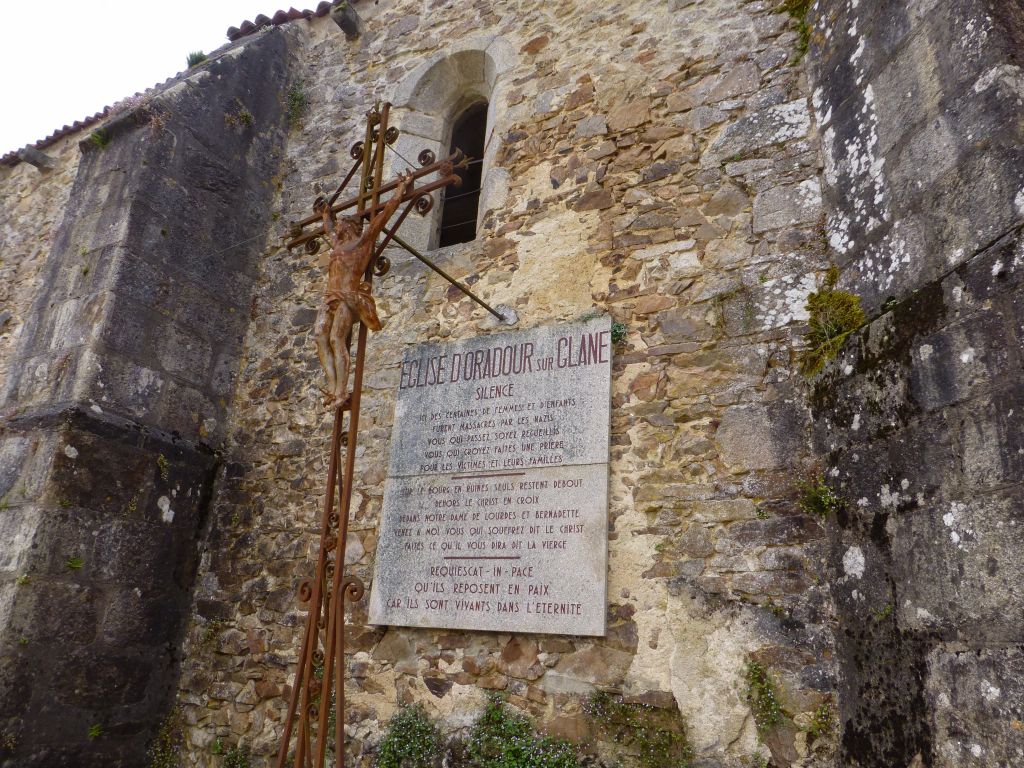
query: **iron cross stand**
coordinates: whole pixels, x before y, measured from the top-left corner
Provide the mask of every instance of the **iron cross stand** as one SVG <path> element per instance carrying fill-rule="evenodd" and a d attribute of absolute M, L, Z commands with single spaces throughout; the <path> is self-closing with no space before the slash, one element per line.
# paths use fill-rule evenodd
<path fill-rule="evenodd" d="M 314 579 L 301 582 L 297 599 L 309 607 L 301 649 L 278 755 L 277 768 L 323 768 L 329 744 L 333 746 L 334 766 L 344 766 L 344 655 L 345 599 L 358 602 L 366 589 L 358 576 L 344 576 L 345 549 L 353 479 L 367 336 L 366 320 L 359 323 L 351 391 L 347 399 L 333 407 L 333 426 L 320 531 L 320 544 Z M 397 129 L 388 125 L 390 105 L 386 103 L 368 111 L 364 140 L 353 144 L 350 153 L 354 163 L 330 199 L 317 198 L 313 215 L 291 225 L 289 249 L 301 246 L 312 256 L 333 233 L 326 231 L 325 222 L 344 210 L 348 216 L 372 221 L 386 206 L 381 197 L 405 187 L 398 204 L 407 204 L 392 225 L 381 228 L 385 237 L 378 245 L 374 234 L 365 246 L 372 249 L 359 289 L 369 295 L 373 277 L 386 275 L 391 265 L 383 251 L 391 242 L 400 245 L 504 323 L 503 316 L 405 242 L 396 232 L 413 209 L 423 216 L 433 208 L 433 192 L 462 182 L 455 170 L 466 165 L 460 150 L 439 161 L 429 149 L 418 154 L 419 167 L 407 173 L 404 186 L 399 180 L 383 183 L 384 155 L 400 135 Z M 338 202 L 339 197 L 358 172 L 359 180 L 356 194 Z M 343 468 L 341 463 L 341 446 L 346 448 Z M 351 332 L 344 343 L 351 347 Z M 348 412 L 348 428 L 342 424 Z"/>

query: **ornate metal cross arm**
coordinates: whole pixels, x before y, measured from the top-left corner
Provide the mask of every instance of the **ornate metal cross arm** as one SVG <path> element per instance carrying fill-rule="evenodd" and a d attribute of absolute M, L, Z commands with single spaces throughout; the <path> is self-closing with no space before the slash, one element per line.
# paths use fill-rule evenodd
<path fill-rule="evenodd" d="M 419 187 L 411 185 L 402 198 L 402 202 L 407 202 L 450 185 L 457 186 L 461 185 L 461 178 L 453 171 L 466 167 L 468 162 L 460 150 L 440 161 L 434 161 L 434 154 L 428 150 L 424 150 L 419 157 L 421 163 L 427 161 L 426 165 L 410 171 L 413 181 L 421 179 L 434 173 L 438 173 L 440 178 Z M 285 244 L 289 250 L 317 239 L 325 235 L 320 214 L 314 214 L 299 221 L 292 223 L 289 232 L 291 239 Z M 360 167 L 362 160 L 357 160 L 332 199 L 331 209 L 335 214 L 358 205 L 366 199 L 366 195 L 357 195 L 347 198 L 339 203 L 332 202 Z M 384 205 L 379 203 L 375 206 L 358 211 L 356 215 L 369 218 L 378 212 Z M 394 180 L 380 186 L 378 193 L 382 195 L 395 190 L 399 182 Z M 354 151 L 362 146 L 363 142 L 357 142 L 352 149 Z M 314 225 L 310 231 L 304 231 L 309 225 Z"/>
<path fill-rule="evenodd" d="M 412 181 L 401 198 L 400 203 L 410 203 L 393 226 L 382 230 L 387 236 L 375 253 L 373 264 L 374 274 L 384 276 L 390 267 L 390 261 L 380 253 L 392 241 L 431 269 L 502 323 L 509 323 L 509 318 L 484 301 L 396 234 L 401 224 L 413 209 L 423 216 L 432 209 L 434 202 L 432 193 L 443 188 L 461 185 L 461 179 L 454 171 L 467 167 L 469 159 L 459 149 L 439 162 L 432 151 L 425 149 L 417 157 L 421 167 L 408 172 Z M 350 155 L 355 161 L 334 194 L 326 202 L 332 212 L 338 213 L 356 206 L 356 215 L 368 219 L 383 209 L 385 204 L 379 202 L 380 195 L 397 190 L 399 180 L 382 183 L 364 171 L 361 183 L 366 191 L 347 198 L 339 203 L 337 199 L 363 165 L 365 142 L 361 141 L 351 146 Z M 304 245 L 310 255 L 318 252 L 325 233 L 321 214 L 315 214 L 290 224 L 288 250 Z M 384 131 L 384 144 L 391 146 L 399 136 L 398 129 L 391 127 Z M 380 130 L 367 130 L 367 141 L 379 143 Z M 415 182 L 436 173 L 439 178 L 416 187 Z M 366 207 L 366 199 L 372 190 L 379 199 Z M 372 111 L 368 117 L 373 120 Z"/>

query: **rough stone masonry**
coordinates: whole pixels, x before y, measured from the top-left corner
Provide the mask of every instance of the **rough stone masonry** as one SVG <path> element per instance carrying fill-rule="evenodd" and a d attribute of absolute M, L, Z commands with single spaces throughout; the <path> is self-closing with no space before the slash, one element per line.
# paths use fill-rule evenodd
<path fill-rule="evenodd" d="M 606 634 L 592 637 L 370 625 L 367 597 L 349 615 L 346 724 L 351 764 L 371 765 L 383 728 L 401 705 L 418 702 L 453 735 L 473 722 L 489 691 L 499 691 L 546 729 L 611 762 L 615 745 L 600 741 L 582 703 L 598 689 L 681 714 L 700 766 L 1008 766 L 1023 762 L 1021 572 L 1014 548 L 1020 503 L 1018 238 L 1024 207 L 1021 131 L 1023 13 L 1017 0 L 819 0 L 799 19 L 767 0 L 582 3 L 361 0 L 350 8 L 294 20 L 264 18 L 200 65 L 109 112 L 107 119 L 0 164 L 0 408 L 0 766 L 137 766 L 162 723 L 180 732 L 184 765 L 219 766 L 228 747 L 245 746 L 261 766 L 275 753 L 305 615 L 294 591 L 312 573 L 328 435 L 310 329 L 323 276 L 315 257 L 279 248 L 287 221 L 307 214 L 313 197 L 339 180 L 370 104 L 388 98 L 402 133 L 390 171 L 425 148 L 446 150 L 455 116 L 472 103 L 488 103 L 480 210 L 473 242 L 436 249 L 437 212 L 408 222 L 407 237 L 489 301 L 513 306 L 524 329 L 609 315 L 625 332 L 612 357 Z M 346 567 L 371 584 L 401 363 L 407 349 L 501 332 L 478 307 L 398 251 L 376 289 L 384 330 L 371 336 Z M 824 374 L 809 383 L 796 372 L 809 296 L 833 262 L 870 317 Z M 763 665 L 777 685 L 783 718 L 759 734 L 747 697 L 749 662 Z M 822 521 L 799 510 L 797 484 L 819 469 L 845 501 L 843 513 Z M 819 711 L 835 714 L 825 729 L 813 727 Z"/>

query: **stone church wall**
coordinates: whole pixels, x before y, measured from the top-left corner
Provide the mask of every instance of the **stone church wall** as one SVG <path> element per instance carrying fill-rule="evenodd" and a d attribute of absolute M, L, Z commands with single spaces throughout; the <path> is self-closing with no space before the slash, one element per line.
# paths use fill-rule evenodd
<path fill-rule="evenodd" d="M 78 166 L 80 156 L 77 138 L 66 138 L 46 150 L 53 166 L 42 171 L 24 161 L 12 166 L 0 166 L 0 184 L 4 191 L 0 204 L 0 242 L 2 249 L 0 256 L 0 390 L 6 379 L 24 323 L 33 302 L 43 285 L 41 274 L 43 265 L 52 246 L 56 228 L 62 216 Z"/>
<path fill-rule="evenodd" d="M 276 751 L 305 615 L 295 590 L 313 572 L 329 430 L 310 331 L 324 278 L 315 256 L 282 250 L 279 238 L 346 169 L 367 108 L 387 98 L 402 134 L 387 170 L 397 173 L 425 147 L 444 152 L 455 112 L 479 98 L 489 101 L 481 210 L 474 242 L 437 249 L 438 209 L 405 225 L 402 233 L 490 302 L 514 307 L 522 329 L 607 313 L 624 331 L 613 360 L 607 636 L 595 638 L 369 626 L 366 599 L 351 608 L 346 639 L 350 764 L 370 765 L 386 722 L 403 705 L 420 702 L 450 736 L 464 734 L 494 690 L 548 731 L 610 758 L 582 704 L 598 689 L 684 716 L 699 767 L 819 766 L 992 768 L 1024 762 L 1020 572 L 1015 533 L 1020 523 L 1020 226 L 1024 216 L 1020 60 L 1024 15 L 1018 0 L 817 0 L 804 26 L 767 0 L 463 3 L 418 0 L 360 0 L 342 28 L 329 15 L 272 25 L 240 39 L 101 122 L 100 142 L 75 133 L 46 148 L 51 170 L 16 161 L 0 169 L 0 767 L 140 765 L 161 721 L 184 737 L 183 762 L 213 768 L 238 744 L 263 766 Z M 501 332 L 482 310 L 401 251 L 391 252 L 392 270 L 375 287 L 385 330 L 370 336 L 347 568 L 371 584 L 400 359 L 409 345 Z M 868 323 L 810 386 L 797 372 L 808 299 L 832 262 L 867 311 Z M 749 662 L 761 664 L 778 687 L 783 720 L 759 735 L 747 699 Z M 845 503 L 827 521 L 801 513 L 797 486 L 820 470 Z M 839 720 L 812 739 L 815 712 Z"/>
<path fill-rule="evenodd" d="M 748 660 L 768 667 L 793 718 L 765 738 L 780 765 L 827 765 L 828 738 L 809 748 L 806 730 L 812 712 L 831 701 L 834 684 L 829 591 L 821 576 L 826 531 L 795 507 L 795 486 L 811 465 L 806 391 L 793 366 L 806 300 L 825 262 L 817 142 L 794 22 L 768 2 L 715 1 L 699 3 L 551 4 L 357 3 L 364 31 L 351 40 L 328 18 L 287 26 L 300 51 L 308 110 L 289 136 L 279 195 L 267 218 L 276 234 L 308 211 L 317 183 L 336 184 L 362 131 L 363 112 L 378 98 L 395 101 L 394 121 L 407 132 L 396 148 L 408 159 L 443 136 L 446 112 L 464 97 L 489 96 L 491 126 L 480 233 L 474 242 L 433 252 L 434 258 L 491 302 L 513 306 L 522 328 L 570 320 L 605 312 L 627 329 L 614 362 L 608 633 L 603 639 L 368 627 L 365 598 L 350 614 L 347 711 L 353 759 L 368 765 L 383 727 L 400 705 L 419 702 L 451 732 L 472 724 L 489 691 L 503 691 L 512 705 L 532 714 L 549 732 L 588 742 L 592 728 L 580 705 L 597 688 L 682 712 L 703 765 L 740 766 L 763 752 L 745 696 Z M 186 637 L 179 700 L 187 726 L 189 764 L 215 765 L 217 752 L 242 742 L 259 764 L 276 750 L 303 619 L 295 587 L 312 573 L 329 429 L 318 393 L 319 375 L 310 333 L 323 276 L 313 257 L 270 248 L 264 253 L 194 598 L 194 617 Z M 496 329 L 480 310 L 403 253 L 393 253 L 391 272 L 375 288 L 385 329 L 371 335 L 348 551 L 349 570 L 370 584 L 399 364 L 404 348 L 419 341 L 463 338 Z M 409 238 L 429 237 L 422 224 Z"/>
<path fill-rule="evenodd" d="M 848 507 L 831 530 L 831 581 L 837 606 L 843 733 L 840 764 L 854 766 L 931 765 L 952 768 L 1009 766 L 1024 763 L 1021 569 L 1019 551 L 1021 489 L 1021 277 L 1024 170 L 1022 127 L 1024 12 L 1020 3 L 967 0 L 863 3 L 838 0 L 819 3 L 814 30 L 814 101 L 822 131 L 829 238 L 844 273 L 841 284 L 862 297 L 872 319 L 814 388 L 815 440 Z"/>
<path fill-rule="evenodd" d="M 180 644 L 196 566 L 196 541 L 209 502 L 238 351 L 243 340 L 271 185 L 283 135 L 284 109 L 276 95 L 287 87 L 286 37 L 277 33 L 246 42 L 104 122 L 101 134 L 70 136 L 56 151 L 60 166 L 39 177 L 37 192 L 13 206 L 11 266 L 17 278 L 8 289 L 17 336 L 4 350 L 5 377 L 0 395 L 0 762 L 5 766 L 140 766 L 160 721 L 173 700 Z M 22 162 L 5 179 L 13 195 L 35 182 L 35 169 Z M 258 128 L 226 123 L 243 105 Z"/>

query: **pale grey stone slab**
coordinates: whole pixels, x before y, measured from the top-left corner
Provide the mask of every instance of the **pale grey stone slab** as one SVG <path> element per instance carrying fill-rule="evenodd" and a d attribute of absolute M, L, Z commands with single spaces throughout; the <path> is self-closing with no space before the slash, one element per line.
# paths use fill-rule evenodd
<path fill-rule="evenodd" d="M 603 635 L 605 631 L 606 594 L 608 465 L 603 463 L 481 475 L 447 474 L 387 479 L 368 617 L 371 624 L 557 634 Z"/>
<path fill-rule="evenodd" d="M 599 317 L 586 322 L 491 335 L 450 344 L 421 344 L 406 353 L 401 369 L 370 604 L 371 624 L 602 636 L 605 632 L 609 425 L 612 348 L 609 317 Z"/>
<path fill-rule="evenodd" d="M 608 462 L 611 349 L 610 318 L 600 317 L 587 322 L 490 335 L 451 344 L 424 344 L 410 349 L 401 366 L 388 476 L 414 476 L 426 473 L 455 473 Z"/>

